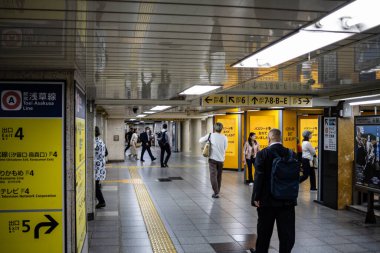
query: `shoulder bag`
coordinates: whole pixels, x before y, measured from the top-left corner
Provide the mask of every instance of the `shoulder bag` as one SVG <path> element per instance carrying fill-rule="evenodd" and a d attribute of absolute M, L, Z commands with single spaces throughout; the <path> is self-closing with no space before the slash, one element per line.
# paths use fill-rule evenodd
<path fill-rule="evenodd" d="M 204 146 L 202 151 L 202 155 L 205 157 L 209 157 L 211 152 L 211 143 L 210 141 L 211 133 L 210 133 L 208 138 Z"/>

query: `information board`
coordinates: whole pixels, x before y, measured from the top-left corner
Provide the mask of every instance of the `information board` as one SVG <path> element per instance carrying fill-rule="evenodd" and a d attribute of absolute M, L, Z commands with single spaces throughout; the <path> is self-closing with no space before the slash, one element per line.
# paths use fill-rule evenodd
<path fill-rule="evenodd" d="M 60 82 L 0 82 L 1 105 L 0 110 L 0 127 L 1 131 L 0 148 L 0 238 L 1 252 L 64 252 L 64 140 L 64 84 Z"/>
<path fill-rule="evenodd" d="M 355 119 L 355 145 L 354 149 L 355 153 L 355 183 L 356 185 L 369 187 L 379 191 L 380 187 L 380 151 L 379 147 L 380 133 L 380 116 L 356 116 Z"/>
<path fill-rule="evenodd" d="M 325 117 L 324 120 L 324 133 L 323 131 L 324 139 L 324 150 L 331 151 L 337 151 L 337 125 L 336 127 L 337 121 L 335 117 Z"/>
<path fill-rule="evenodd" d="M 81 252 L 86 235 L 86 222 L 87 218 L 86 211 L 86 155 L 85 151 L 86 143 L 86 124 L 85 120 L 86 116 L 86 98 L 84 93 L 76 86 L 75 105 L 75 170 L 76 192 L 76 236 L 77 252 Z"/>

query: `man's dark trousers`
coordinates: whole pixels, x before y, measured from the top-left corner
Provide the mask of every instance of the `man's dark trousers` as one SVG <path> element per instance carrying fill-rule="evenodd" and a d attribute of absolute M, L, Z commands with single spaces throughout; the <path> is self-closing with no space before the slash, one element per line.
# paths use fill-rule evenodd
<path fill-rule="evenodd" d="M 160 159 L 161 165 L 162 167 L 166 165 L 167 165 L 169 159 L 171 155 L 171 149 L 169 143 L 167 143 L 163 145 L 160 145 L 161 150 L 161 154 Z M 164 159 L 165 151 L 167 154 L 165 160 Z"/>
<path fill-rule="evenodd" d="M 288 206 L 274 207 L 261 207 L 257 208 L 258 216 L 258 221 L 257 228 L 258 236 L 256 244 L 256 253 L 267 253 L 269 248 L 270 242 L 272 236 L 274 223 L 276 221 L 278 233 L 280 244 L 279 253 L 290 253 L 294 245 L 295 241 L 295 208 L 292 204 Z"/>
<path fill-rule="evenodd" d="M 141 160 L 143 160 L 143 157 L 146 150 L 147 150 L 149 155 L 152 161 L 154 159 L 154 155 L 153 157 L 150 147 L 151 146 L 147 143 L 143 143 L 142 147 L 141 156 Z"/>

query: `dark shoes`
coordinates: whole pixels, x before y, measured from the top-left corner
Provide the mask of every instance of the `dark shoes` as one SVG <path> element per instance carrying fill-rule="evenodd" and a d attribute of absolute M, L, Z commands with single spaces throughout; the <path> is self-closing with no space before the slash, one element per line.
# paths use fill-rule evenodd
<path fill-rule="evenodd" d="M 164 167 L 170 167 L 166 164 L 161 164 L 162 169 Z"/>
<path fill-rule="evenodd" d="M 256 253 L 256 250 L 252 248 L 249 249 L 251 253 Z"/>
<path fill-rule="evenodd" d="M 145 160 L 141 159 L 141 162 L 145 162 Z"/>
<path fill-rule="evenodd" d="M 104 207 L 107 205 L 104 203 L 99 203 L 96 205 L 96 209 L 99 209 Z"/>
<path fill-rule="evenodd" d="M 219 195 L 218 194 L 214 194 L 213 193 L 212 198 L 219 198 Z"/>
<path fill-rule="evenodd" d="M 153 161 L 157 159 L 154 157 L 150 159 Z"/>

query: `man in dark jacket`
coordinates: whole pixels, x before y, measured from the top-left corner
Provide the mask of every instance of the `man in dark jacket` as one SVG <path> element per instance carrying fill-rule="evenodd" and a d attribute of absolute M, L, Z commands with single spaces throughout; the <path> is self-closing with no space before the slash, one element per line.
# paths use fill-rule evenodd
<path fill-rule="evenodd" d="M 130 147 L 130 143 L 132 136 L 133 132 L 133 128 L 128 129 L 130 130 L 125 134 L 125 141 L 127 145 L 124 151 L 124 154 Z"/>
<path fill-rule="evenodd" d="M 156 159 L 152 154 L 150 147 L 151 147 L 150 136 L 148 135 L 149 129 L 149 127 L 146 127 L 144 132 L 140 134 L 140 140 L 142 143 L 141 160 L 143 163 L 145 160 L 143 158 L 145 151 L 147 150 L 150 157 L 152 161 L 156 160 Z"/>
<path fill-rule="evenodd" d="M 258 152 L 255 162 L 255 181 L 252 195 L 251 204 L 257 207 L 258 217 L 257 232 L 256 251 L 252 250 L 250 252 L 263 253 L 267 253 L 270 245 L 270 242 L 273 231 L 274 222 L 276 221 L 280 244 L 279 251 L 281 253 L 290 253 L 294 245 L 295 239 L 295 207 L 297 204 L 297 199 L 287 200 L 282 200 L 274 199 L 271 193 L 271 179 L 272 163 L 275 157 L 274 153 L 275 153 L 282 157 L 286 156 L 288 153 L 288 149 L 284 148 L 281 142 L 281 131 L 277 129 L 271 129 L 268 135 L 269 146 L 261 151 Z M 297 156 L 293 153 L 295 160 Z"/>

